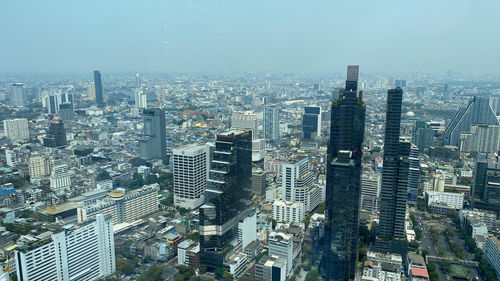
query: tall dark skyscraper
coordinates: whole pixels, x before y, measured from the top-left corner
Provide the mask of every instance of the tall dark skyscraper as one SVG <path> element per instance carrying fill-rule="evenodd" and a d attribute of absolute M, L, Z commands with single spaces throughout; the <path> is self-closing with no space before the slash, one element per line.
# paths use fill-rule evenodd
<path fill-rule="evenodd" d="M 49 147 L 60 147 L 66 145 L 67 141 L 66 136 L 63 120 L 59 117 L 55 117 L 52 121 L 51 119 L 47 134 L 43 141 L 44 146 Z"/>
<path fill-rule="evenodd" d="M 479 157 L 476 161 L 474 176 L 474 181 L 472 193 L 472 201 L 473 207 L 486 210 L 493 211 L 500 214 L 500 157 L 493 154 L 492 155 Z"/>
<path fill-rule="evenodd" d="M 166 144 L 166 132 L 165 115 L 165 111 L 161 109 L 144 109 L 143 113 L 144 121 L 144 137 L 139 140 L 140 148 L 140 154 L 142 159 L 151 160 L 151 159 L 160 158 L 162 159 L 163 163 L 167 163 Z"/>
<path fill-rule="evenodd" d="M 405 230 L 405 219 L 408 195 L 409 165 L 410 145 L 410 141 L 400 141 L 400 130 L 403 92 L 401 88 L 397 88 L 388 90 L 386 120 L 383 164 L 380 206 L 380 219 L 376 245 L 376 250 L 399 253 L 405 256 L 406 252 L 406 243 L 397 243 L 406 239 Z"/>
<path fill-rule="evenodd" d="M 364 136 L 365 116 L 365 105 L 361 99 L 362 95 L 357 93 L 357 84 L 358 66 L 348 66 L 348 78 L 346 82 L 346 90 L 337 99 L 332 102 L 331 113 L 331 120 L 330 143 L 328 147 L 326 194 L 326 228 L 322 259 L 320 266 L 321 274 L 324 280 L 354 280 L 357 259 L 358 243 L 359 211 L 361 191 L 361 179 L 362 145 Z"/>
<path fill-rule="evenodd" d="M 311 140 L 315 140 L 316 136 L 320 136 L 321 130 L 321 107 L 317 106 L 308 106 L 304 108 L 303 123 L 303 135 L 304 139 Z"/>
<path fill-rule="evenodd" d="M 251 209 L 251 195 L 252 131 L 231 131 L 217 135 L 215 149 L 209 173 L 208 187 L 205 192 L 205 202 L 200 208 L 199 214 L 200 252 L 200 263 L 212 270 L 223 267 L 226 256 L 234 246 L 238 233 L 238 221 L 246 216 Z"/>
<path fill-rule="evenodd" d="M 95 72 L 94 70 L 94 80 L 95 88 L 96 102 L 98 107 L 104 107 L 103 95 L 103 91 L 101 79 L 101 75 L 100 71 L 96 70 Z"/>

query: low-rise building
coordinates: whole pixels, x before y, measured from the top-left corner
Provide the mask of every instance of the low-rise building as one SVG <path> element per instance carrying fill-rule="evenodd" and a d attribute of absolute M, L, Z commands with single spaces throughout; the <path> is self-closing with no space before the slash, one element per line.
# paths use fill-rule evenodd
<path fill-rule="evenodd" d="M 409 279 L 411 281 L 427 281 L 429 280 L 429 276 L 428 272 L 426 268 L 413 268 L 410 270 Z"/>
<path fill-rule="evenodd" d="M 461 221 L 462 226 L 465 228 L 465 222 L 466 218 L 470 216 L 474 216 L 478 218 L 484 223 L 485 223 L 488 228 L 488 230 L 495 230 L 496 218 L 496 213 L 483 210 L 473 209 L 461 209 L 459 213 L 459 217 Z"/>
<path fill-rule="evenodd" d="M 485 237 L 488 235 L 488 229 L 486 225 L 479 217 L 473 216 L 467 216 L 464 221 L 464 228 L 469 235 L 473 238 L 475 239 L 477 235 L 479 235 Z"/>
<path fill-rule="evenodd" d="M 455 210 L 460 210 L 463 208 L 464 194 L 460 193 L 445 192 L 437 191 L 426 191 L 425 195 L 426 203 L 428 207 L 435 206 L 445 206 Z"/>
<path fill-rule="evenodd" d="M 279 200 L 275 200 L 273 204 L 273 218 L 278 222 L 284 222 L 288 223 L 292 222 L 299 223 L 303 222 L 305 210 L 304 209 L 304 204 L 301 202 L 294 202 Z"/>
<path fill-rule="evenodd" d="M 236 278 L 238 278 L 243 273 L 246 268 L 248 262 L 247 255 L 241 252 L 235 252 L 234 254 L 230 256 L 227 262 L 227 267 L 229 268 L 229 272 Z"/>
<path fill-rule="evenodd" d="M 287 265 L 287 274 L 292 271 L 293 265 L 293 248 L 294 244 L 293 235 L 280 232 L 271 232 L 268 239 L 269 245 L 269 255 L 274 256 L 282 257 L 286 261 Z"/>
<path fill-rule="evenodd" d="M 274 281 L 285 281 L 287 273 L 287 264 L 285 259 L 281 257 L 275 256 L 263 256 L 260 261 L 255 264 L 255 279 L 258 279 Z"/>

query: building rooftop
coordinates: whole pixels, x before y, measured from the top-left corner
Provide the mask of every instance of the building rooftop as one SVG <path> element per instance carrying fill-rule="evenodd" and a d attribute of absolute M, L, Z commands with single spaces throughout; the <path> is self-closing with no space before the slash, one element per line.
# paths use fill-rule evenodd
<path fill-rule="evenodd" d="M 419 277 L 424 277 L 428 279 L 429 279 L 429 275 L 428 274 L 427 269 L 423 268 L 412 268 L 411 271 L 412 276 Z"/>
<path fill-rule="evenodd" d="M 82 206 L 82 203 L 80 202 L 67 202 L 54 206 L 47 206 L 44 210 L 40 211 L 40 213 L 48 215 L 56 215 L 65 212 L 69 210 L 78 208 L 78 207 Z"/>

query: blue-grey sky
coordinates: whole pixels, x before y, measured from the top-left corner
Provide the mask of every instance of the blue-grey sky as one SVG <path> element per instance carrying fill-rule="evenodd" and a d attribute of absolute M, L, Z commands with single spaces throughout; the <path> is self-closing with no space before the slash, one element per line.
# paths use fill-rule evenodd
<path fill-rule="evenodd" d="M 38 73 L 89 72 L 96 69 L 106 72 L 327 72 L 345 71 L 346 64 L 360 64 L 363 71 L 374 73 L 395 73 L 414 72 L 443 73 L 448 70 L 474 74 L 500 74 L 500 0 L 484 0 L 353 1 L 319 0 L 301 1 L 243 0 L 181 0 L 171 1 L 83 0 L 79 1 L 31 0 L 4 1 L 0 2 L 0 73 Z"/>

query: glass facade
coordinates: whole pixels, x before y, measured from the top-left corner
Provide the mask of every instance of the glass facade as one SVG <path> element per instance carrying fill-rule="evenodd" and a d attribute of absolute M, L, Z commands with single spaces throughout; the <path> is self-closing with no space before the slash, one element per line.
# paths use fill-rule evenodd
<path fill-rule="evenodd" d="M 143 113 L 144 121 L 144 137 L 140 141 L 140 148 L 141 158 L 149 160 L 156 158 L 161 158 L 164 164 L 167 160 L 166 147 L 166 134 L 165 115 L 165 111 L 161 109 L 144 109 Z"/>
<path fill-rule="evenodd" d="M 361 99 L 361 92 L 359 96 L 355 90 L 357 85 L 357 67 L 354 71 L 355 77 L 348 71 L 348 78 L 353 77 L 346 82 L 346 92 L 332 102 L 331 115 L 330 143 L 328 147 L 326 194 L 326 219 L 325 238 L 323 244 L 323 254 L 320 266 L 320 273 L 324 280 L 354 280 L 355 276 L 358 248 L 359 210 L 360 202 L 362 145 L 364 136 L 365 118 L 365 106 Z"/>
<path fill-rule="evenodd" d="M 252 131 L 232 131 L 217 135 L 215 151 L 214 151 L 209 174 L 208 186 L 205 192 L 205 202 L 200 208 L 200 262 L 212 270 L 223 266 L 225 255 L 230 251 L 237 236 L 238 221 L 245 216 L 251 209 L 251 167 Z"/>
<path fill-rule="evenodd" d="M 278 144 L 279 142 L 279 117 L 278 108 L 272 107 L 264 107 L 263 121 L 264 127 L 264 138 L 268 141 L 274 144 Z"/>
<path fill-rule="evenodd" d="M 313 140 L 320 132 L 321 119 L 320 118 L 321 108 L 319 107 L 312 106 L 310 107 L 305 107 L 304 109 L 303 122 L 303 137 L 304 139 Z"/>
<path fill-rule="evenodd" d="M 396 238 L 401 239 L 405 238 L 405 224 L 406 206 L 408 195 L 408 182 L 409 164 L 410 142 L 400 142 L 400 129 L 403 92 L 401 88 L 388 90 L 384 152 L 381 194 L 380 213 L 379 236 L 388 239 Z"/>
<path fill-rule="evenodd" d="M 100 71 L 96 71 L 98 70 L 94 71 L 94 82 L 95 88 L 96 102 L 99 108 L 100 107 L 104 107 L 103 94 L 102 84 L 101 79 L 101 75 Z"/>

